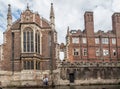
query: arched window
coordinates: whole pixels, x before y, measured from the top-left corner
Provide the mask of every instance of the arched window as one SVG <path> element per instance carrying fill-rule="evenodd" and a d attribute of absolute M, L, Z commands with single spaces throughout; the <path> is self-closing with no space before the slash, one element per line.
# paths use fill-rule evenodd
<path fill-rule="evenodd" d="M 39 31 L 36 31 L 35 36 L 35 49 L 36 53 L 40 53 L 40 35 Z"/>
<path fill-rule="evenodd" d="M 30 28 L 26 28 L 23 32 L 23 51 L 26 52 L 34 52 L 34 48 L 33 37 L 34 37 L 33 34 L 33 30 Z"/>

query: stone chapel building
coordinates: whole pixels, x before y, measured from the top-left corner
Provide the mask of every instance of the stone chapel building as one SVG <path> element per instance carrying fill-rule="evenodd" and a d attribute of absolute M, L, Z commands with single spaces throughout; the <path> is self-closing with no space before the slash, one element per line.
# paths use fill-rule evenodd
<path fill-rule="evenodd" d="M 57 50 L 56 52 L 56 50 L 58 46 L 57 39 L 57 32 L 55 28 L 55 18 L 53 5 L 51 2 L 50 15 L 50 21 L 41 16 L 37 13 L 35 13 L 31 10 L 30 9 L 28 5 L 26 9 L 26 10 L 21 13 L 20 18 L 19 18 L 14 22 L 12 22 L 12 14 L 11 7 L 10 3 L 8 6 L 7 21 L 7 28 L 4 33 L 4 42 L 1 46 L 0 44 L 0 66 L 2 70 L 11 71 L 31 70 L 50 70 L 50 68 L 55 69 L 56 69 L 56 60 L 57 60 L 59 55 Z"/>

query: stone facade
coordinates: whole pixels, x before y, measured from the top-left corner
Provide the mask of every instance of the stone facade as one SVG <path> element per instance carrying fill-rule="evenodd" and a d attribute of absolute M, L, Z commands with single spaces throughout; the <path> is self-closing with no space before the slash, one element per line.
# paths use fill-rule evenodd
<path fill-rule="evenodd" d="M 60 70 L 60 80 L 64 82 L 61 83 L 67 84 L 74 83 L 75 85 L 86 84 L 118 84 L 120 81 L 120 77 L 119 72 L 120 74 L 119 70 L 120 72 L 120 62 L 110 62 L 112 63 L 106 62 L 97 63 L 95 62 L 92 63 L 88 62 L 72 62 L 74 63 L 66 62 L 64 61 L 63 63 L 62 61 L 58 67 Z"/>

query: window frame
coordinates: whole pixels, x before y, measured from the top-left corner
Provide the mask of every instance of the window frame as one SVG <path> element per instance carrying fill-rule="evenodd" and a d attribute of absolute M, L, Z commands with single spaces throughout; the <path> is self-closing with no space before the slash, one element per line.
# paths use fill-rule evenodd
<path fill-rule="evenodd" d="M 96 56 L 100 56 L 100 48 L 97 48 L 96 51 Z"/>
<path fill-rule="evenodd" d="M 79 48 L 74 48 L 73 51 L 73 55 L 75 56 L 79 56 Z"/>
<path fill-rule="evenodd" d="M 95 38 L 95 44 L 100 44 L 100 39 L 99 38 Z"/>
<path fill-rule="evenodd" d="M 102 38 L 102 44 L 109 44 L 109 39 L 107 38 Z"/>
<path fill-rule="evenodd" d="M 116 38 L 112 38 L 112 44 L 115 45 L 116 43 Z"/>
<path fill-rule="evenodd" d="M 109 50 L 107 49 L 103 49 L 103 56 L 109 56 Z"/>
<path fill-rule="evenodd" d="M 117 56 L 117 52 L 114 48 L 112 51 L 113 56 Z"/>
<path fill-rule="evenodd" d="M 74 44 L 78 44 L 79 42 L 79 37 L 72 37 L 72 43 Z"/>
<path fill-rule="evenodd" d="M 88 53 L 87 49 L 88 48 L 83 48 L 83 56 L 87 56 L 87 51 Z"/>
<path fill-rule="evenodd" d="M 24 29 L 23 32 L 23 52 L 27 53 L 31 53 L 34 52 L 34 35 L 33 30 L 29 27 L 28 27 Z"/>
<path fill-rule="evenodd" d="M 87 44 L 87 38 L 85 37 L 82 38 L 82 43 L 85 44 Z"/>
<path fill-rule="evenodd" d="M 37 30 L 35 33 L 35 52 L 40 54 L 40 40 L 41 40 L 40 36 L 40 32 Z"/>

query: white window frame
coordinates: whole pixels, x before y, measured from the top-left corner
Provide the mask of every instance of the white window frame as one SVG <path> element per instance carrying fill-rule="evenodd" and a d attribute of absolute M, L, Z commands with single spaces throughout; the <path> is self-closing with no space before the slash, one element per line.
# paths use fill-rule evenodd
<path fill-rule="evenodd" d="M 78 44 L 79 42 L 79 38 L 77 37 L 73 37 L 72 39 L 72 43 Z"/>
<path fill-rule="evenodd" d="M 112 38 L 112 44 L 116 44 L 116 39 L 114 38 Z"/>
<path fill-rule="evenodd" d="M 116 56 L 117 54 L 115 49 L 113 49 L 112 52 L 113 52 L 113 56 Z"/>
<path fill-rule="evenodd" d="M 82 39 L 83 44 L 86 44 L 87 42 L 87 40 L 84 36 Z"/>
<path fill-rule="evenodd" d="M 74 48 L 73 51 L 73 55 L 75 56 L 79 56 L 79 48 Z"/>
<path fill-rule="evenodd" d="M 100 49 L 98 49 L 100 48 L 96 49 L 96 56 L 100 56 Z"/>
<path fill-rule="evenodd" d="M 87 48 L 83 48 L 83 56 L 87 56 Z"/>
<path fill-rule="evenodd" d="M 103 56 L 108 56 L 109 54 L 109 50 L 107 49 L 103 49 Z"/>
<path fill-rule="evenodd" d="M 108 44 L 109 43 L 109 39 L 107 38 L 102 38 L 102 44 Z"/>
<path fill-rule="evenodd" d="M 99 38 L 95 38 L 95 44 L 99 44 L 100 43 Z"/>

